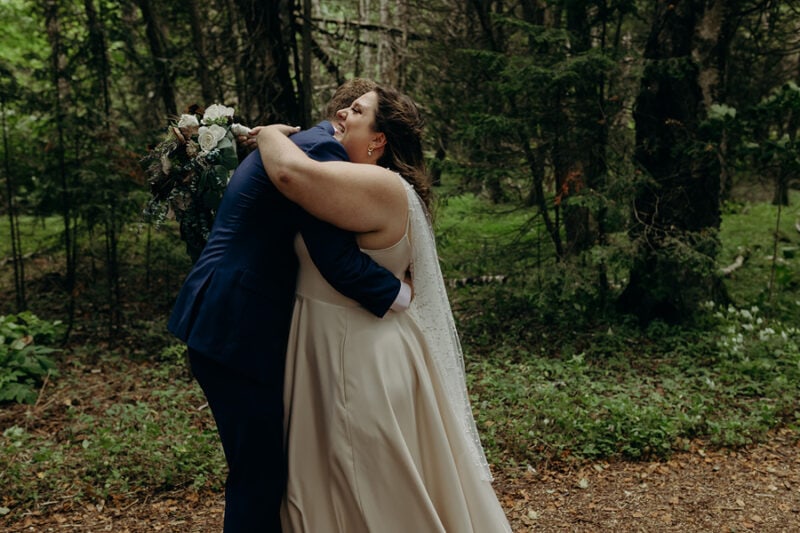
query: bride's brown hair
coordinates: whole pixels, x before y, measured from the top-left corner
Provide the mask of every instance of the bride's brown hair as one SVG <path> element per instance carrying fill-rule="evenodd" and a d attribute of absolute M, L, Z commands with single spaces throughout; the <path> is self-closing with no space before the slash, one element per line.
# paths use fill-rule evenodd
<path fill-rule="evenodd" d="M 378 102 L 375 117 L 375 130 L 386 135 L 386 143 L 382 157 L 378 160 L 377 164 L 398 172 L 403 178 L 411 184 L 428 207 L 430 202 L 430 187 L 429 178 L 426 172 L 422 146 L 422 137 L 423 121 L 416 105 L 411 98 L 392 88 L 381 86 L 377 86 L 374 90 L 378 98 Z"/>

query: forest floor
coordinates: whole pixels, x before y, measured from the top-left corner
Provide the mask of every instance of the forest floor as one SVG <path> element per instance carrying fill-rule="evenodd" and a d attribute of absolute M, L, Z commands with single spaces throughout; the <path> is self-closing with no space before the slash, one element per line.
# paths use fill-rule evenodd
<path fill-rule="evenodd" d="M 545 470 L 516 475 L 500 472 L 496 477 L 495 486 L 515 532 L 745 532 L 800 532 L 800 448 L 795 435 L 779 434 L 768 444 L 734 452 L 705 452 L 700 448 L 663 462 L 622 462 L 589 464 L 577 470 L 563 471 Z M 9 526 L 8 532 L 106 531 L 118 533 L 135 532 L 220 532 L 224 506 L 222 494 L 181 490 L 149 497 L 85 506 L 67 502 L 40 507 Z"/>
<path fill-rule="evenodd" d="M 800 532 L 800 436 L 788 430 L 774 432 L 768 442 L 738 450 L 711 450 L 696 442 L 689 451 L 672 456 L 669 460 L 652 462 L 609 461 L 585 463 L 573 467 L 542 465 L 520 471 L 495 471 L 495 487 L 515 532 L 729 532 Z M 7 532 L 181 532 L 221 532 L 224 502 L 222 493 L 183 489 L 168 492 L 122 496 L 91 504 L 76 501 L 66 496 L 59 501 L 41 501 L 30 509 L 19 509 L 0 519 L 0 530 Z M 63 417 L 54 415 L 51 420 L 38 420 L 38 427 L 55 435 L 62 429 Z M 23 414 L 29 406 L 11 406 L 0 411 L 2 425 Z M 106 388 L 113 377 L 107 373 L 86 373 L 83 380 L 103 380 Z M 85 389 L 92 390 L 92 382 L 83 382 Z M 40 415 L 47 419 L 47 410 Z"/>

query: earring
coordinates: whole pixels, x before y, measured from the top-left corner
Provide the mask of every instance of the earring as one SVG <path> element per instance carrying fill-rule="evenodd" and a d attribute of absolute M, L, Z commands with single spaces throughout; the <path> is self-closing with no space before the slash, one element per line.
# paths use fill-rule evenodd
<path fill-rule="evenodd" d="M 368 156 L 370 156 L 371 157 L 373 153 L 373 149 L 374 148 L 370 147 L 368 149 Z"/>

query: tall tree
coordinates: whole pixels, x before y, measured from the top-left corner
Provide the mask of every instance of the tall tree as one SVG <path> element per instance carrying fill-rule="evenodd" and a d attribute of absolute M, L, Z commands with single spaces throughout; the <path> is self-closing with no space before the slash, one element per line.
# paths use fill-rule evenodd
<path fill-rule="evenodd" d="M 208 104 L 213 103 L 217 93 L 214 89 L 209 72 L 209 67 L 210 61 L 205 30 L 202 23 L 204 19 L 199 6 L 197 0 L 185 0 L 185 6 L 189 14 L 193 45 L 197 58 L 197 79 L 199 80 L 203 101 Z"/>
<path fill-rule="evenodd" d="M 164 30 L 158 15 L 151 0 L 136 0 L 141 12 L 142 18 L 145 24 L 147 39 L 151 54 L 153 71 L 158 80 L 160 96 L 164 107 L 162 116 L 167 115 L 174 115 L 178 109 L 173 84 L 172 59 Z"/>
<path fill-rule="evenodd" d="M 244 21 L 247 33 L 244 40 L 245 48 L 242 52 L 244 68 L 249 81 L 245 108 L 238 110 L 250 123 L 259 124 L 275 122 L 299 123 L 303 120 L 302 104 L 296 94 L 290 70 L 293 52 L 287 36 L 295 29 L 292 22 L 295 5 L 294 0 L 284 0 L 272 2 L 263 2 L 259 0 L 236 0 L 240 18 Z"/>
<path fill-rule="evenodd" d="M 0 75 L 3 80 L 0 84 L 0 109 L 3 149 L 3 164 L 6 186 L 6 208 L 9 222 L 11 249 L 11 259 L 14 271 L 15 304 L 17 312 L 23 311 L 26 307 L 24 258 L 22 252 L 22 242 L 19 225 L 19 213 L 17 207 L 16 195 L 11 165 L 12 156 L 10 150 L 7 118 L 8 102 L 17 90 L 17 83 L 11 71 L 4 66 L 0 64 Z"/>
<path fill-rule="evenodd" d="M 65 74 L 66 60 L 62 43 L 61 16 L 58 0 L 47 0 L 43 6 L 46 31 L 51 49 L 50 62 L 50 72 L 52 83 L 52 114 L 54 118 L 56 138 L 55 142 L 56 172 L 58 173 L 61 192 L 61 211 L 64 229 L 64 246 L 66 262 L 65 289 L 68 296 L 68 312 L 66 337 L 69 336 L 74 325 L 75 312 L 76 254 L 74 227 L 74 219 L 72 191 L 66 161 L 65 133 L 67 116 L 65 99 L 68 93 L 68 79 Z"/>
<path fill-rule="evenodd" d="M 708 139 L 702 125 L 718 94 L 720 55 L 725 53 L 725 42 L 721 40 L 726 3 L 722 0 L 658 0 L 645 50 L 645 65 L 634 113 L 636 128 L 635 158 L 642 172 L 633 207 L 634 227 L 631 231 L 637 250 L 629 281 L 619 300 L 623 310 L 634 313 L 644 322 L 657 318 L 676 321 L 690 316 L 703 301 L 718 301 L 725 294 L 716 273 L 715 262 L 718 247 L 717 234 L 720 224 L 720 170 L 713 137 Z"/>
<path fill-rule="evenodd" d="M 235 80 L 234 86 L 239 108 L 239 114 L 243 114 L 242 110 L 251 109 L 248 74 L 245 69 L 249 58 L 242 53 L 245 48 L 245 32 L 243 28 L 243 22 L 238 15 L 235 0 L 225 0 L 225 22 L 228 29 L 222 44 L 222 60 L 233 65 L 232 79 Z"/>
<path fill-rule="evenodd" d="M 96 178 L 102 185 L 94 191 L 100 197 L 92 203 L 99 204 L 104 232 L 108 311 L 107 319 L 109 340 L 114 340 L 116 331 L 121 325 L 122 298 L 121 289 L 119 246 L 119 236 L 124 222 L 119 205 L 122 198 L 114 182 L 120 178 L 102 164 Z M 94 88 L 93 92 L 102 95 L 102 113 L 97 121 L 105 126 L 95 138 L 95 142 L 87 148 L 90 158 L 96 162 L 102 150 L 108 157 L 112 152 L 110 126 L 111 105 L 110 98 L 110 73 L 106 34 L 103 22 L 96 9 L 94 0 L 84 0 L 87 28 L 88 48 L 91 52 L 88 62 Z M 89 105 L 90 115 L 93 106 Z M 89 162 L 88 167 L 94 166 Z"/>
<path fill-rule="evenodd" d="M 565 193 L 568 201 L 564 203 L 564 222 L 567 252 L 574 254 L 584 251 L 603 239 L 602 207 L 596 205 L 593 209 L 579 201 L 589 198 L 588 193 L 602 191 L 605 185 L 606 169 L 606 153 L 608 142 L 608 107 L 605 100 L 606 71 L 614 66 L 609 61 L 602 61 L 606 46 L 604 26 L 606 18 L 612 10 L 605 8 L 596 19 L 599 27 L 593 27 L 589 19 L 589 10 L 596 10 L 596 1 L 566 1 L 566 27 L 570 37 L 570 51 L 576 64 L 577 77 L 574 83 L 574 95 L 563 124 L 569 131 L 566 141 L 566 154 L 557 154 L 556 161 L 568 159 L 557 168 L 557 191 Z M 600 35 L 593 46 L 592 35 Z"/>
<path fill-rule="evenodd" d="M 312 95 L 314 86 L 312 76 L 312 17 L 312 4 L 311 0 L 303 0 L 302 46 L 302 67 L 303 97 L 303 106 L 304 110 L 303 123 L 307 127 L 311 125 L 312 105 Z"/>

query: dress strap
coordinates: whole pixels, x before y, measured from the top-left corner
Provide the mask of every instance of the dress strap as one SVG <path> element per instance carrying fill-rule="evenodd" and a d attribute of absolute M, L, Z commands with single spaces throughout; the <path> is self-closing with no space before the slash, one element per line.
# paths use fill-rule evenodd
<path fill-rule="evenodd" d="M 410 231 L 411 223 L 411 214 L 412 206 L 410 202 L 408 204 L 406 226 L 404 236 L 408 240 Z M 406 180 L 403 177 L 399 172 L 394 172 L 401 181 L 405 188 L 407 192 L 414 192 L 413 186 Z M 407 196 L 408 199 L 408 193 Z"/>

